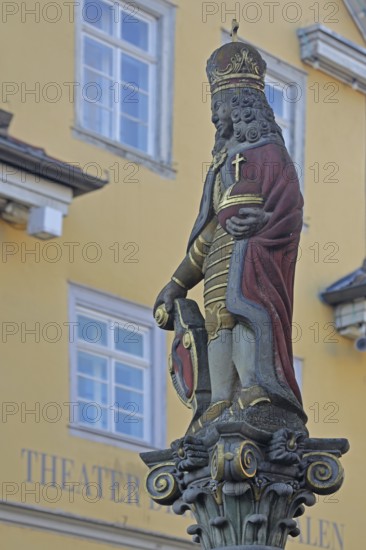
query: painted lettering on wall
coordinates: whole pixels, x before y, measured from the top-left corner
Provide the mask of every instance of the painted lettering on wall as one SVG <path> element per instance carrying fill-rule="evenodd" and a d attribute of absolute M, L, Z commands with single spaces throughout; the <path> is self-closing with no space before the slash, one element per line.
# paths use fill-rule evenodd
<path fill-rule="evenodd" d="M 35 487 L 35 492 L 38 484 L 43 498 L 47 500 L 47 494 L 51 502 L 54 494 L 50 489 L 65 493 L 72 499 L 76 493 L 80 495 L 88 502 L 96 502 L 102 499 L 106 499 L 121 504 L 140 506 L 140 478 L 131 473 L 95 464 L 91 465 L 84 463 L 79 464 L 73 459 L 30 449 L 22 448 L 21 455 L 25 470 L 25 478 L 23 484 L 29 485 L 23 489 L 29 491 L 32 483 Z M 45 491 L 45 487 L 50 490 Z"/>
<path fill-rule="evenodd" d="M 339 523 L 324 519 L 315 519 L 309 516 L 297 520 L 298 526 L 300 530 L 300 536 L 292 540 L 293 542 L 302 545 L 306 545 L 321 549 L 332 550 L 345 550 L 344 541 L 344 525 Z"/>

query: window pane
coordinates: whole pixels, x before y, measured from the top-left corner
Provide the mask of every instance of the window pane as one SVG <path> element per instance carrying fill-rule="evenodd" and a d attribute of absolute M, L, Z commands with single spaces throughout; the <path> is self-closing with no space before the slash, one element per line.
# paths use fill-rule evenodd
<path fill-rule="evenodd" d="M 115 372 L 115 382 L 122 385 L 132 387 L 136 389 L 143 390 L 143 371 L 140 369 L 131 367 L 121 363 L 116 363 Z"/>
<path fill-rule="evenodd" d="M 84 3 L 82 13 L 82 17 L 84 22 L 92 26 L 109 34 L 112 34 L 113 26 L 113 11 L 114 7 L 100 0 L 84 0 Z"/>
<path fill-rule="evenodd" d="M 86 342 L 91 343 L 95 343 L 106 346 L 107 344 L 107 323 L 102 322 L 98 320 L 82 315 L 78 315 L 77 319 L 78 323 L 78 338 Z"/>
<path fill-rule="evenodd" d="M 107 384 L 102 383 L 91 379 L 86 378 L 82 376 L 78 376 L 78 397 L 94 402 L 97 402 L 98 404 L 107 405 L 108 403 L 108 395 Z"/>
<path fill-rule="evenodd" d="M 83 124 L 85 128 L 104 136 L 111 138 L 112 136 L 112 115 L 110 111 L 99 106 L 98 104 L 85 101 L 84 103 L 83 116 Z"/>
<path fill-rule="evenodd" d="M 301 95 L 301 90 L 297 84 L 290 82 L 286 84 L 286 88 L 283 93 L 284 95 L 284 100 L 285 102 L 289 102 L 290 104 L 295 102 L 298 101 Z"/>
<path fill-rule="evenodd" d="M 109 108 L 113 108 L 113 82 L 108 78 L 102 76 L 87 68 L 84 71 L 83 94 L 84 99 L 92 103 L 97 103 Z"/>
<path fill-rule="evenodd" d="M 122 82 L 127 83 L 134 84 L 139 89 L 146 91 L 148 91 L 148 64 L 128 55 L 123 53 L 121 57 L 121 68 Z"/>
<path fill-rule="evenodd" d="M 284 106 L 283 102 L 284 102 L 283 90 L 277 82 L 273 84 L 267 84 L 265 87 L 265 91 L 267 99 L 275 114 L 275 116 L 280 116 L 280 117 L 284 116 Z"/>
<path fill-rule="evenodd" d="M 95 428 L 107 430 L 108 428 L 108 409 L 101 407 L 96 403 L 84 403 L 79 400 L 78 407 L 78 419 L 80 423 L 86 424 L 90 426 Z"/>
<path fill-rule="evenodd" d="M 131 416 L 133 412 L 140 415 L 144 413 L 143 399 L 143 395 L 139 393 L 133 391 L 115 387 L 115 407 L 119 409 L 126 409 L 132 411 Z"/>
<path fill-rule="evenodd" d="M 143 335 L 139 331 L 138 325 L 131 324 L 127 324 L 122 328 L 117 326 L 114 330 L 114 341 L 116 350 L 122 351 L 136 356 L 143 357 L 144 353 L 143 344 Z"/>
<path fill-rule="evenodd" d="M 140 123 L 127 118 L 123 116 L 121 117 L 120 140 L 121 142 L 143 151 L 147 152 L 148 138 L 148 128 Z"/>
<path fill-rule="evenodd" d="M 120 412 L 114 416 L 116 416 L 115 427 L 116 432 L 119 433 L 143 439 L 144 423 L 143 419 L 139 418 L 132 418 L 128 412 L 127 414 Z"/>
<path fill-rule="evenodd" d="M 280 124 L 282 131 L 283 136 L 285 143 L 289 150 L 289 153 L 292 154 L 291 145 L 292 145 L 291 143 L 290 128 L 286 127 L 285 127 Z"/>
<path fill-rule="evenodd" d="M 122 112 L 126 114 L 141 120 L 146 123 L 148 122 L 148 96 L 144 94 L 138 93 L 138 89 L 134 86 L 128 85 L 122 85 L 122 99 L 121 108 Z"/>
<path fill-rule="evenodd" d="M 104 380 L 107 380 L 107 359 L 102 357 L 80 351 L 78 353 L 78 372 Z"/>
<path fill-rule="evenodd" d="M 129 11 L 122 10 L 121 25 L 121 37 L 125 40 L 134 45 L 146 51 L 148 50 L 149 32 L 149 27 L 148 23 L 142 20 L 137 17 L 138 12 L 134 10 L 131 4 L 131 10 Z"/>
<path fill-rule="evenodd" d="M 104 45 L 98 41 L 91 39 L 93 38 L 85 37 L 84 40 L 84 63 L 90 67 L 102 72 L 109 76 L 112 76 L 113 60 L 113 53 L 112 48 Z"/>

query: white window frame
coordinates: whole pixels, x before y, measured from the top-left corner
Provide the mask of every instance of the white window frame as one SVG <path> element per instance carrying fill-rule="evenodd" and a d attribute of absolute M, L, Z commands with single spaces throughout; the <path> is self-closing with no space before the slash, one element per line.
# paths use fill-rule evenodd
<path fill-rule="evenodd" d="M 276 121 L 283 131 L 284 138 L 291 157 L 294 153 L 294 144 L 293 131 L 294 127 L 293 118 L 293 104 L 285 100 L 284 95 L 284 90 L 286 89 L 287 83 L 277 77 L 272 77 L 272 75 L 267 72 L 266 79 L 266 86 L 269 86 L 273 89 L 280 91 L 282 97 L 283 107 L 283 116 L 280 116 L 273 108 L 275 116 Z M 290 144 L 286 139 L 286 130 L 290 137 Z M 272 108 L 273 107 L 270 100 L 269 102 Z M 270 91 L 268 95 L 272 94 Z"/>
<path fill-rule="evenodd" d="M 151 90 L 149 106 L 150 113 L 155 113 L 154 122 L 150 128 L 148 137 L 149 145 L 149 154 L 112 139 L 108 138 L 83 127 L 82 118 L 83 101 L 81 86 L 77 87 L 75 102 L 75 124 L 73 128 L 73 136 L 89 143 L 105 149 L 114 154 L 147 167 L 165 177 L 173 178 L 176 174 L 172 166 L 172 131 L 174 78 L 173 80 L 175 33 L 175 14 L 176 6 L 166 0 L 134 0 L 133 5 L 139 11 L 135 12 L 140 18 L 155 19 L 157 23 L 156 30 L 156 54 L 157 60 L 156 73 L 156 80 L 149 85 Z M 76 34 L 75 45 L 75 60 L 76 82 L 81 84 L 83 80 L 83 48 L 84 28 L 87 28 L 89 36 L 102 37 L 107 35 L 94 29 L 83 22 L 82 13 L 83 2 L 78 3 L 75 30 Z M 120 0 L 121 7 L 126 6 L 129 2 Z M 110 35 L 108 41 L 111 45 L 115 41 Z M 116 0 L 102 0 L 114 4 Z M 133 49 L 133 44 L 127 47 Z"/>
<path fill-rule="evenodd" d="M 304 188 L 305 166 L 305 129 L 306 107 L 307 77 L 307 73 L 300 69 L 296 68 L 263 50 L 256 45 L 254 45 L 266 62 L 267 66 L 266 77 L 266 83 L 277 82 L 281 85 L 295 83 L 299 91 L 299 95 L 298 100 L 289 102 L 291 108 L 291 128 L 290 132 L 291 138 L 291 142 L 288 147 L 290 155 L 296 167 L 302 192 Z M 230 33 L 226 30 L 223 30 L 223 43 L 227 43 L 231 41 Z M 282 121 L 278 120 L 279 125 Z"/>
<path fill-rule="evenodd" d="M 305 157 L 305 128 L 306 106 L 307 78 L 307 73 L 290 65 L 266 52 L 259 49 L 259 51 L 267 63 L 267 70 L 266 83 L 277 82 L 281 85 L 281 83 L 287 85 L 295 83 L 299 92 L 297 101 L 289 101 L 290 113 L 290 128 L 291 142 L 289 145 L 289 152 L 298 172 L 299 179 L 302 190 L 304 185 L 305 167 L 304 161 Z"/>
<path fill-rule="evenodd" d="M 106 317 L 111 317 L 121 322 L 122 327 L 126 321 L 140 327 L 149 334 L 149 357 L 145 354 L 143 360 L 147 366 L 150 361 L 150 366 L 144 377 L 149 377 L 149 384 L 143 387 L 150 390 L 145 397 L 147 406 L 144 415 L 147 421 L 143 441 L 134 437 L 98 428 L 90 424 L 79 423 L 75 413 L 69 426 L 71 434 L 80 437 L 103 443 L 110 444 L 135 451 L 164 448 L 166 444 L 166 374 L 167 370 L 166 357 L 166 338 L 165 331 L 159 329 L 154 321 L 151 309 L 122 299 L 118 297 L 74 283 L 69 283 L 69 323 L 76 323 L 78 313 L 83 310 L 94 318 L 102 320 Z M 74 335 L 69 342 L 70 364 L 70 401 L 76 404 L 78 400 L 77 383 L 77 350 L 91 348 L 93 344 L 77 342 L 77 325 L 69 325 L 76 327 L 69 333 Z M 112 380 L 109 380 L 108 392 L 112 391 Z M 111 350 L 104 349 L 104 356 Z"/>

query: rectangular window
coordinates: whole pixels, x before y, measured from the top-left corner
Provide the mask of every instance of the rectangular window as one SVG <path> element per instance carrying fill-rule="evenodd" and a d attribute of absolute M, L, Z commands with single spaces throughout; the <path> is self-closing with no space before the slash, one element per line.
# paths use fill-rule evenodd
<path fill-rule="evenodd" d="M 83 0 L 80 10 L 78 38 L 79 52 L 79 75 L 81 83 L 77 113 L 78 128 L 86 131 L 93 135 L 119 146 L 129 152 L 139 154 L 167 164 L 171 161 L 171 140 L 169 119 L 171 115 L 172 93 L 172 31 L 169 27 L 174 21 L 171 7 L 162 0 L 142 0 L 132 3 L 103 0 Z M 164 104 L 164 110 L 158 107 Z"/>
<path fill-rule="evenodd" d="M 100 434 L 104 433 L 115 438 L 137 444 L 154 446 L 156 442 L 155 434 L 161 430 L 164 412 L 162 404 L 164 374 L 156 371 L 162 369 L 163 358 L 159 358 L 159 363 L 155 364 L 157 339 L 161 340 L 161 332 L 154 326 L 150 310 L 73 284 L 70 293 L 70 315 L 74 333 L 71 345 L 72 366 L 71 371 L 71 391 L 76 412 L 73 419 L 73 427 L 83 428 Z M 160 349 L 165 352 L 164 342 L 159 342 Z M 153 392 L 157 388 L 157 395 Z"/>
<path fill-rule="evenodd" d="M 156 46 L 157 20 L 132 8 L 132 4 L 126 9 L 116 3 L 99 0 L 84 0 L 83 8 L 82 77 L 83 103 L 82 125 L 87 129 L 128 146 L 137 149 L 150 155 L 154 155 L 155 134 L 154 105 L 154 92 L 156 87 L 157 50 Z"/>
<path fill-rule="evenodd" d="M 275 72 L 271 72 L 270 65 L 267 70 L 265 88 L 265 92 L 268 102 L 273 109 L 276 121 L 281 128 L 287 149 L 290 155 L 297 166 L 298 173 L 302 174 L 302 151 L 298 146 L 297 137 L 298 133 L 297 130 L 301 122 L 299 118 L 303 107 L 302 98 L 304 91 L 300 83 L 294 80 L 290 81 L 286 80 L 283 74 L 280 76 Z"/>
<path fill-rule="evenodd" d="M 306 77 L 305 73 L 276 58 L 265 52 L 260 52 L 266 61 L 267 67 L 265 92 L 268 101 L 274 111 L 276 120 L 282 130 L 287 149 L 295 165 L 301 186 L 303 189 L 304 174 L 305 124 L 306 100 Z"/>
<path fill-rule="evenodd" d="M 265 92 L 268 102 L 273 109 L 276 121 L 281 128 L 286 145 L 291 156 L 294 155 L 293 122 L 294 109 L 293 104 L 288 100 L 287 95 L 290 97 L 292 89 L 291 85 L 285 83 L 278 79 L 274 79 L 271 75 L 267 73 Z"/>

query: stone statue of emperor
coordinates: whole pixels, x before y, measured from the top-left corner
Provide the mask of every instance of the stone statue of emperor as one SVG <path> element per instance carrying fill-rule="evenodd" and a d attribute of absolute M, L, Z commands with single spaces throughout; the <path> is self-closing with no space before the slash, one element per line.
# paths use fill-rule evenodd
<path fill-rule="evenodd" d="M 233 41 L 214 51 L 207 63 L 207 73 L 211 90 L 212 121 L 216 129 L 213 159 L 206 178 L 198 216 L 190 236 L 186 255 L 156 300 L 155 310 L 164 303 L 167 312 L 172 313 L 175 299 L 186 297 L 188 291 L 203 280 L 204 292 L 205 325 L 208 337 L 207 352 L 211 389 L 210 420 L 235 406 L 243 410 L 253 407 L 273 406 L 293 413 L 300 419 L 305 419 L 300 393 L 294 374 L 291 334 L 294 278 L 298 246 L 302 224 L 303 201 L 295 168 L 287 151 L 282 134 L 264 92 L 266 63 L 255 48 L 237 40 L 237 26 L 235 22 L 232 34 Z"/>

